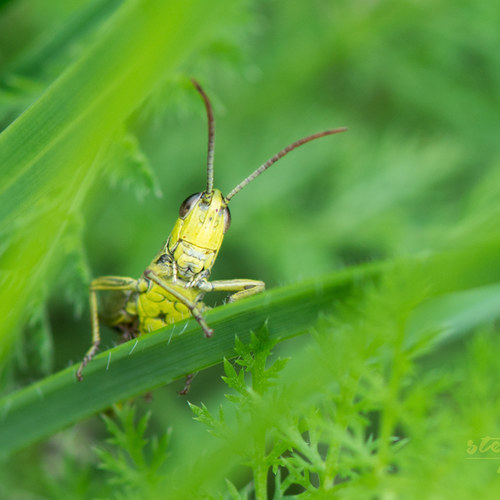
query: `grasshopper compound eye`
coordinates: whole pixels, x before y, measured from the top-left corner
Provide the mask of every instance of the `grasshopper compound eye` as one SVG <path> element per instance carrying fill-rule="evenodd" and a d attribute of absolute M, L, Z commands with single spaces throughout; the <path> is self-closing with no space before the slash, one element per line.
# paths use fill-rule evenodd
<path fill-rule="evenodd" d="M 203 193 L 195 193 L 186 198 L 181 205 L 179 209 L 179 216 L 181 219 L 185 218 L 192 208 L 201 197 Z"/>

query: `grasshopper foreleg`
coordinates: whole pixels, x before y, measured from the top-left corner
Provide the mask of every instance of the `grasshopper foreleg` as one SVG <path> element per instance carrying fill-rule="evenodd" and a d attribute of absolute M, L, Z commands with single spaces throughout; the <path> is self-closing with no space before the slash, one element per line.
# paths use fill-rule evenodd
<path fill-rule="evenodd" d="M 176 298 L 189 309 L 192 315 L 198 322 L 204 332 L 206 337 L 213 337 L 213 330 L 208 325 L 202 315 L 196 303 L 190 300 L 177 289 L 173 287 L 166 281 L 157 275 L 151 269 L 147 269 L 144 273 L 145 277 L 151 280 L 161 287 Z"/>
<path fill-rule="evenodd" d="M 136 290 L 137 286 L 137 280 L 128 277 L 108 276 L 103 276 L 92 281 L 89 287 L 90 291 L 90 304 L 92 331 L 92 343 L 89 349 L 85 355 L 76 374 L 77 381 L 82 381 L 83 377 L 82 373 L 84 368 L 93 358 L 97 352 L 101 341 L 99 329 L 98 308 L 96 291 L 119 291 Z"/>
<path fill-rule="evenodd" d="M 213 282 L 206 281 L 199 284 L 199 288 L 205 292 L 218 291 L 236 292 L 229 296 L 228 302 L 233 302 L 264 291 L 265 287 L 265 283 L 257 280 L 241 279 L 235 279 L 233 280 L 225 280 L 211 281 Z"/>

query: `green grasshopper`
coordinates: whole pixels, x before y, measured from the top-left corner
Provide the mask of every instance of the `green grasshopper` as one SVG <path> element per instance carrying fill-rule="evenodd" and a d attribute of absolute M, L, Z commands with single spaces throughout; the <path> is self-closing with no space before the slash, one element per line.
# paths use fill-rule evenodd
<path fill-rule="evenodd" d="M 208 123 L 207 183 L 205 191 L 188 196 L 181 205 L 178 218 L 171 233 L 166 242 L 139 279 L 115 276 L 104 276 L 93 280 L 90 285 L 90 302 L 92 329 L 92 345 L 86 353 L 76 374 L 78 380 L 83 380 L 82 371 L 97 353 L 100 343 L 99 318 L 109 326 L 121 332 L 125 341 L 153 331 L 191 316 L 196 319 L 207 338 L 213 336 L 213 331 L 205 321 L 203 313 L 208 307 L 203 304 L 202 299 L 205 293 L 215 291 L 234 292 L 228 297 L 230 302 L 250 296 L 265 290 L 265 283 L 257 280 L 243 279 L 208 281 L 210 274 L 223 240 L 224 235 L 230 226 L 231 219 L 228 203 L 239 191 L 290 151 L 308 142 L 324 136 L 344 132 L 346 128 L 333 129 L 311 135 L 294 142 L 272 157 L 241 182 L 226 196 L 213 187 L 214 169 L 213 165 L 214 155 L 215 122 L 212 107 L 208 97 L 197 81 L 191 80 L 203 99 L 207 113 Z M 101 314 L 98 314 L 97 291 L 115 292 Z"/>

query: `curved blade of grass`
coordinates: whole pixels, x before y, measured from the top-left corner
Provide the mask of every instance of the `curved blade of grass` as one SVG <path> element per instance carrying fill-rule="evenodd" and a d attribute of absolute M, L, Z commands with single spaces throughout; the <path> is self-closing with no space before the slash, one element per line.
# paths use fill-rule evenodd
<path fill-rule="evenodd" d="M 223 306 L 207 312 L 206 319 L 216 332 L 212 339 L 204 339 L 197 323 L 193 320 L 185 321 L 118 346 L 97 356 L 85 369 L 83 383 L 78 383 L 75 378 L 76 365 L 0 400 L 0 433 L 1 453 L 5 455 L 108 407 L 115 402 L 135 396 L 188 374 L 215 364 L 233 355 L 234 339 L 236 335 L 245 342 L 249 340 L 250 331 L 258 329 L 267 321 L 270 337 L 284 339 L 304 333 L 316 322 L 319 314 L 332 312 L 336 303 L 343 303 L 378 278 L 383 265 L 378 264 L 351 269 L 319 279 L 273 290 L 246 300 Z"/>
<path fill-rule="evenodd" d="M 60 254 L 59 242 L 68 221 L 78 209 L 99 168 L 99 154 L 122 123 L 154 89 L 163 78 L 170 73 L 198 47 L 218 31 L 234 10 L 234 2 L 222 1 L 214 4 L 198 0 L 179 2 L 166 2 L 162 0 L 138 0 L 125 2 L 101 28 L 93 46 L 49 87 L 42 97 L 0 135 L 0 254 L 3 250 L 0 278 L 0 304 L 5 335 L 0 336 L 0 362 L 4 361 L 27 303 L 38 294 L 45 280 L 51 280 L 48 270 Z"/>
<path fill-rule="evenodd" d="M 248 299 L 211 310 L 206 313 L 206 319 L 216 332 L 212 339 L 203 338 L 198 324 L 193 320 L 182 322 L 121 345 L 99 355 L 86 367 L 84 383 L 77 383 L 75 377 L 76 365 L 0 400 L 0 439 L 2 454 L 7 454 L 55 432 L 118 401 L 135 396 L 188 374 L 215 364 L 233 355 L 234 339 L 237 334 L 243 342 L 248 342 L 250 330 L 258 330 L 266 321 L 270 337 L 277 339 L 284 339 L 304 333 L 314 326 L 320 313 L 329 314 L 346 305 L 355 305 L 360 297 L 382 279 L 393 279 L 406 269 L 410 280 L 421 274 L 429 284 L 428 293 L 415 304 L 414 313 L 407 321 L 406 330 L 407 347 L 416 354 L 425 352 L 454 336 L 496 319 L 500 313 L 499 269 L 495 268 L 497 244 L 437 256 L 423 261 L 419 259 L 393 264 L 374 264 L 361 266 L 309 281 L 277 289 Z"/>

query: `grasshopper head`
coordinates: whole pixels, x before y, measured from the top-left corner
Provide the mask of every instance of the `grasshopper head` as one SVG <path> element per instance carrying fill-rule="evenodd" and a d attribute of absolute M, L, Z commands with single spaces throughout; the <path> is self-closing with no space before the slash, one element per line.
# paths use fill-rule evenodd
<path fill-rule="evenodd" d="M 214 188 L 211 195 L 204 192 L 191 195 L 180 206 L 179 215 L 168 241 L 168 249 L 176 262 L 179 276 L 185 279 L 190 279 L 194 276 L 204 272 L 208 274 L 214 263 L 222 242 L 225 233 L 230 225 L 230 213 L 222 193 Z"/>
<path fill-rule="evenodd" d="M 179 238 L 201 248 L 218 251 L 221 245 L 224 234 L 229 228 L 231 220 L 230 212 L 226 201 L 221 192 L 217 189 L 213 189 L 211 193 L 202 192 L 191 195 L 181 204 L 179 211 L 179 218 L 176 223 L 179 233 Z"/>

